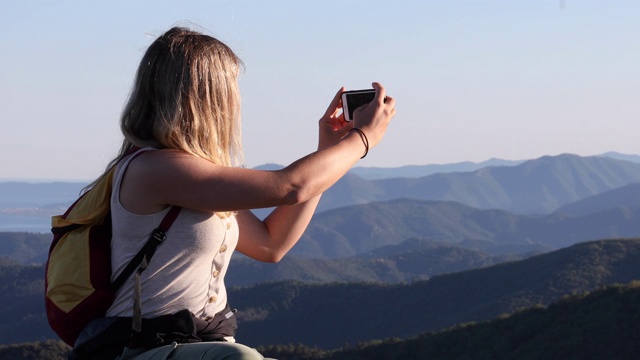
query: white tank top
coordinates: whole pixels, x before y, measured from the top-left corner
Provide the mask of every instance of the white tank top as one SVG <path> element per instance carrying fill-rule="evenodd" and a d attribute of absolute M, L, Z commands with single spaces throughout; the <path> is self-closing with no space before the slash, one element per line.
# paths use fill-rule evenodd
<path fill-rule="evenodd" d="M 158 247 L 147 268 L 141 275 L 141 307 L 143 319 L 174 313 L 183 309 L 188 309 L 198 317 L 205 318 L 213 315 L 225 308 L 227 297 L 224 279 L 232 253 L 237 245 L 238 237 L 238 227 L 235 217 L 221 218 L 212 213 L 183 209 L 167 233 L 165 241 Z M 123 172 L 132 156 L 119 163 L 115 176 L 111 201 L 111 208 L 113 235 L 111 244 L 112 256 L 112 282 L 147 241 L 152 231 L 158 227 L 169 208 L 153 215 L 137 215 L 126 210 L 120 203 L 119 196 Z M 117 293 L 115 301 L 107 312 L 106 316 L 132 316 L 134 276 L 130 276 Z M 154 150 L 149 147 L 139 151 Z"/>

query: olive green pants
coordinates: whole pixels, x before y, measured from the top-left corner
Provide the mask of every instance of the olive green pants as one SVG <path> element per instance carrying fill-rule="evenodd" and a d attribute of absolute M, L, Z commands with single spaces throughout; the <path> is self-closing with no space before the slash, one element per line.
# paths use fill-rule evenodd
<path fill-rule="evenodd" d="M 175 343 L 141 352 L 139 350 L 125 349 L 124 353 L 117 360 L 190 360 L 194 359 L 201 360 L 264 360 L 263 356 L 253 348 L 241 344 L 228 342 L 202 342 L 200 343 L 179 344 Z"/>

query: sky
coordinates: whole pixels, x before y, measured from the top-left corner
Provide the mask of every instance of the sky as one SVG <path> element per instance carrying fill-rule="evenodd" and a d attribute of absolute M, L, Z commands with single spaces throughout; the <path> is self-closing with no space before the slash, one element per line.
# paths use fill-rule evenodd
<path fill-rule="evenodd" d="M 370 88 L 373 81 L 381 82 L 396 101 L 397 112 L 382 142 L 356 166 L 391 167 L 471 161 L 478 162 L 493 158 L 520 160 L 567 153 L 589 156 L 611 151 L 640 155 L 640 0 L 494 0 L 405 1 L 351 0 L 127 1 L 2 0 L 0 27 L 0 180 L 93 180 L 116 154 L 122 139 L 118 124 L 139 60 L 154 38 L 175 25 L 195 27 L 225 42 L 240 56 L 246 67 L 240 78 L 243 138 L 246 167 L 272 163 L 286 165 L 317 149 L 317 122 L 340 86 L 350 89 Z"/>

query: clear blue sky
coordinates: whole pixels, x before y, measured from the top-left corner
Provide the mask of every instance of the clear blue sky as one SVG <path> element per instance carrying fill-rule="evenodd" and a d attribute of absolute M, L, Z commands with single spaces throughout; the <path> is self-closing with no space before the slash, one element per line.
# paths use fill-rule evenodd
<path fill-rule="evenodd" d="M 247 167 L 268 163 L 287 164 L 316 149 L 317 120 L 339 87 L 367 88 L 373 80 L 382 82 L 397 100 L 397 113 L 384 141 L 357 166 L 395 166 L 485 160 L 489 158 L 526 159 L 562 153 L 590 155 L 611 151 L 640 155 L 640 1 L 562 0 L 446 1 L 301 1 L 68 1 L 4 0 L 0 14 L 0 117 L 2 124 L 0 147 L 0 179 L 93 179 L 116 153 L 121 140 L 117 122 L 141 55 L 154 37 L 175 24 L 195 23 L 231 46 L 247 64 L 240 81 L 243 102 L 243 130 Z"/>

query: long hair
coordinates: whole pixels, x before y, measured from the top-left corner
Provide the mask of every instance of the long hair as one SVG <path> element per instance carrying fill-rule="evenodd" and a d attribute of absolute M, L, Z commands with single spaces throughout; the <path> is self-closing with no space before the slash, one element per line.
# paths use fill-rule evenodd
<path fill-rule="evenodd" d="M 157 38 L 149 47 L 140 62 L 129 98 L 121 116 L 120 125 L 124 138 L 119 154 L 107 167 L 105 174 L 136 147 L 147 147 L 177 149 L 220 165 L 237 166 L 243 162 L 240 121 L 240 98 L 237 78 L 244 64 L 228 46 L 211 36 L 180 27 L 174 27 Z"/>

